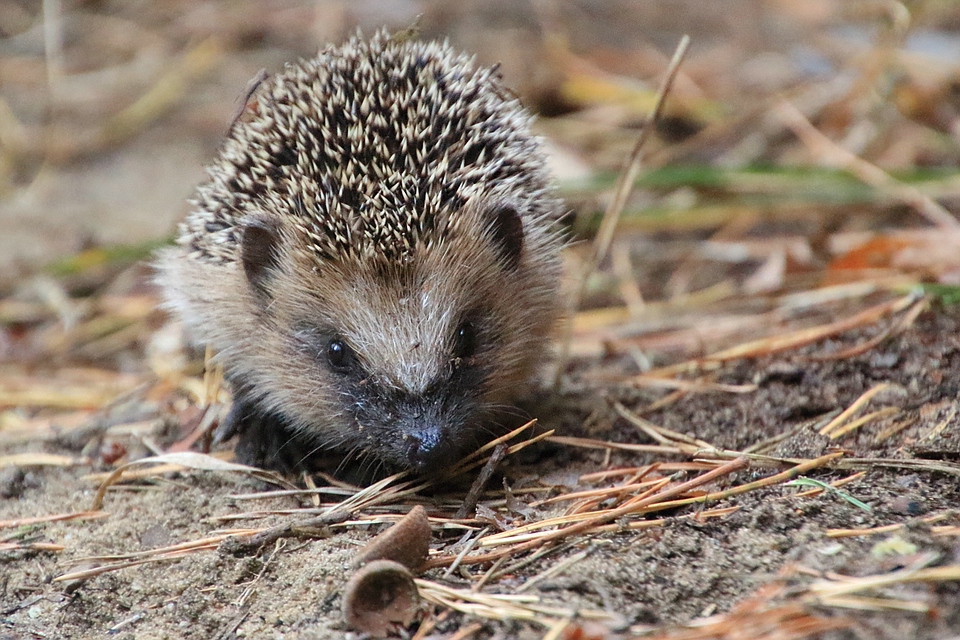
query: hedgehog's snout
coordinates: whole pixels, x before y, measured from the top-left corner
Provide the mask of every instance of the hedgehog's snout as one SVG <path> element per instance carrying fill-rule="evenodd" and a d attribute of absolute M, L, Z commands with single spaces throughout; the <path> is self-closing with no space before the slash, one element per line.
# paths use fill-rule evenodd
<path fill-rule="evenodd" d="M 434 471 L 455 463 L 461 451 L 466 435 L 462 426 L 469 420 L 468 411 L 457 403 L 448 403 L 419 398 L 411 401 L 398 403 L 392 428 L 395 430 L 393 456 L 400 466 L 423 472 Z"/>
<path fill-rule="evenodd" d="M 432 420 L 422 424 L 412 431 L 405 433 L 403 437 L 406 458 L 409 462 L 411 468 L 422 471 L 436 467 L 443 462 L 437 452 L 443 450 L 443 431 L 441 426 Z"/>

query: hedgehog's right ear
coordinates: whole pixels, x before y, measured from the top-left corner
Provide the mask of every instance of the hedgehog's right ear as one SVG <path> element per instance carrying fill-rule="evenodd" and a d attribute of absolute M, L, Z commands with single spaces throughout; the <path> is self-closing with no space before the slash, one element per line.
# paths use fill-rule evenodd
<path fill-rule="evenodd" d="M 491 210 L 490 235 L 505 267 L 511 270 L 516 269 L 520 262 L 524 244 L 524 233 L 522 221 L 515 207 L 509 204 L 500 204 Z"/>
<path fill-rule="evenodd" d="M 255 216 L 244 223 L 240 247 L 241 259 L 247 280 L 257 294 L 263 296 L 268 296 L 267 285 L 274 270 L 278 268 L 280 259 L 280 248 L 281 238 L 279 225 L 276 220 L 265 216 Z"/>

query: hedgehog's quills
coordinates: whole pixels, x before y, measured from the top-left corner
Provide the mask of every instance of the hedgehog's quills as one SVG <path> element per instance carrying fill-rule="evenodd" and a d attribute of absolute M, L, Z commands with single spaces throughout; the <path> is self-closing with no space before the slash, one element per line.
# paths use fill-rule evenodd
<path fill-rule="evenodd" d="M 557 316 L 561 240 L 557 224 L 561 205 L 551 192 L 539 141 L 529 131 L 530 117 L 502 85 L 496 70 L 480 69 L 444 44 L 395 41 L 381 32 L 370 40 L 357 38 L 265 79 L 253 92 L 193 202 L 192 211 L 180 228 L 178 246 L 161 254 L 158 273 L 169 305 L 183 320 L 193 338 L 217 351 L 234 389 L 235 405 L 221 434 L 239 433 L 238 458 L 250 464 L 287 469 L 305 466 L 317 452 L 335 450 L 387 468 L 433 469 L 455 461 L 503 422 L 503 412 L 539 363 Z"/>

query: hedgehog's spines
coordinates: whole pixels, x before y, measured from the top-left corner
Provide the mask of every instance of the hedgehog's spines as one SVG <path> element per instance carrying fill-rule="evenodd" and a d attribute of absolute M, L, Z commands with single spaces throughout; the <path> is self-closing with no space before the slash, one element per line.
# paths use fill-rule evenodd
<path fill-rule="evenodd" d="M 237 260 L 235 228 L 262 207 L 288 213 L 292 224 L 311 242 L 318 258 L 332 260 L 376 256 L 396 262 L 419 245 L 433 246 L 443 242 L 443 233 L 456 233 L 459 212 L 470 194 L 489 182 L 527 192 L 541 190 L 545 184 L 536 141 L 525 134 L 530 119 L 504 91 L 495 68 L 476 69 L 471 58 L 453 52 L 448 44 L 396 41 L 382 30 L 367 42 L 358 35 L 339 48 L 326 48 L 317 59 L 289 65 L 283 73 L 267 77 L 255 91 L 256 112 L 237 120 L 218 160 L 209 170 L 209 182 L 200 189 L 180 238 L 201 258 L 223 263 Z"/>

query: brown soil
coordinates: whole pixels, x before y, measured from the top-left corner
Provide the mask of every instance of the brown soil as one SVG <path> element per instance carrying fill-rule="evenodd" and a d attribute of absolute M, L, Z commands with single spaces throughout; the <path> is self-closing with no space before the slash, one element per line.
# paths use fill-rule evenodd
<path fill-rule="evenodd" d="M 865 471 L 834 493 L 779 482 L 720 500 L 619 518 L 610 532 L 571 535 L 532 560 L 528 550 L 504 561 L 431 569 L 421 577 L 468 591 L 490 569 L 507 569 L 482 586 L 486 594 L 526 594 L 562 611 L 535 621 L 501 620 L 426 604 L 406 634 L 418 638 L 711 639 L 958 639 L 960 625 L 960 312 L 936 301 L 911 322 L 903 310 L 859 323 L 803 346 L 669 375 L 689 391 L 629 384 L 647 358 L 664 367 L 753 340 L 845 319 L 921 283 L 960 283 L 960 233 L 932 223 L 924 197 L 935 198 L 956 217 L 960 158 L 959 10 L 949 2 L 699 0 L 518 2 L 514 0 L 252 1 L 60 2 L 62 23 L 45 22 L 40 3 L 0 0 L 0 530 L 0 638 L 340 638 L 350 634 L 339 611 L 353 556 L 364 543 L 416 502 L 432 517 L 434 559 L 463 552 L 465 527 L 493 532 L 564 514 L 569 502 L 536 506 L 536 500 L 618 484 L 627 475 L 589 482 L 583 474 L 658 463 L 671 488 L 727 461 L 710 447 L 738 452 L 775 440 L 745 467 L 697 490 L 716 492 L 761 480 L 823 455 L 842 451 L 844 457 L 802 475 L 832 483 Z M 71 581 L 56 580 L 68 573 L 110 565 L 113 556 L 161 549 L 239 527 L 263 528 L 316 515 L 315 495 L 260 495 L 278 485 L 234 471 L 162 470 L 112 485 L 97 519 L 14 523 L 92 509 L 103 476 L 120 464 L 179 446 L 201 451 L 202 354 L 185 354 L 159 311 L 142 258 L 173 229 L 236 112 L 249 79 L 362 29 L 403 29 L 421 12 L 423 38 L 446 38 L 484 64 L 500 63 L 509 85 L 537 112 L 557 176 L 584 238 L 567 253 L 573 274 L 583 264 L 611 187 L 680 34 L 692 34 L 693 45 L 645 161 L 646 174 L 620 220 L 612 255 L 590 281 L 561 393 L 540 392 L 524 409 L 559 435 L 589 440 L 595 449 L 549 441 L 507 457 L 499 468 L 515 498 L 508 499 L 498 476 L 481 498 L 478 518 L 449 522 L 467 491 L 454 487 L 361 509 L 353 520 L 237 553 L 229 543 Z M 708 443 L 697 454 L 614 450 L 603 443 L 658 444 L 615 411 L 617 401 L 655 425 Z M 781 117 L 784 99 L 801 108 L 811 127 L 906 183 L 891 181 L 861 165 L 839 171 L 831 147 L 802 141 Z M 889 386 L 851 418 L 889 409 L 835 440 L 819 433 L 825 421 L 883 382 Z M 868 575 L 887 581 L 831 600 L 816 590 Z M 791 307 L 790 296 L 815 298 L 839 280 L 857 286 L 827 290 L 830 301 Z M 65 30 L 60 54 L 45 49 L 45 28 Z M 901 528 L 838 537 L 838 530 L 889 526 Z M 578 612 L 606 612 L 602 626 L 584 622 Z M 345 496 L 321 494 L 325 509 Z M 618 506 L 633 493 L 592 507 Z M 641 297 L 643 314 L 626 317 Z M 575 617 L 562 634 L 556 620 Z"/>
<path fill-rule="evenodd" d="M 240 512 L 305 506 L 292 497 L 238 502 L 235 496 L 269 488 L 243 475 L 195 471 L 176 473 L 107 493 L 105 518 L 88 522 L 51 523 L 20 534 L 22 541 L 54 541 L 65 545 L 63 552 L 3 552 L 0 585 L 0 619 L 8 637 L 93 638 L 112 632 L 122 638 L 343 637 L 339 592 L 349 575 L 351 555 L 374 531 L 352 527 L 318 539 L 287 539 L 242 558 L 213 550 L 195 553 L 181 560 L 124 569 L 75 583 L 50 582 L 83 558 L 133 552 L 201 538 L 218 528 L 207 518 Z M 568 571 L 542 581 L 530 592 L 550 603 L 608 611 L 617 619 L 620 632 L 691 622 L 701 616 L 724 612 L 779 576 L 797 593 L 819 572 L 856 576 L 888 572 L 924 553 L 935 554 L 938 564 L 960 561 L 960 546 L 955 536 L 936 536 L 921 517 L 954 509 L 960 500 L 957 476 L 877 466 L 843 489 L 873 508 L 870 513 L 832 494 L 798 498 L 795 490 L 781 485 L 754 491 L 714 506 L 736 505 L 740 509 L 726 517 L 699 522 L 678 517 L 698 510 L 691 507 L 671 511 L 666 524 L 645 531 L 614 533 L 583 539 L 487 586 L 488 591 L 506 593 L 580 549 L 590 553 Z M 776 448 L 774 455 L 813 458 L 839 444 L 852 456 L 955 461 L 958 455 L 957 382 L 960 378 L 960 324 L 952 308 L 925 313 L 912 328 L 874 350 L 843 361 L 808 362 L 803 352 L 724 366 L 718 380 L 732 384 L 758 382 L 754 393 L 696 393 L 647 418 L 655 423 L 738 451 L 808 422 Z M 933 613 L 855 612 L 854 628 L 823 637 L 944 638 L 960 627 L 960 588 L 954 583 L 900 585 L 881 592 L 883 596 L 926 603 Z M 92 502 L 96 484 L 83 478 L 88 469 L 4 468 L 0 519 L 77 511 Z M 507 481 L 520 497 L 525 487 L 552 486 L 565 492 L 581 473 L 647 463 L 665 457 L 617 452 L 605 461 L 603 453 L 549 445 L 506 467 Z M 892 384 L 887 397 L 915 422 L 879 445 L 873 443 L 885 423 L 871 425 L 833 443 L 813 431 L 809 418 L 846 406 L 879 381 Z M 594 407 L 588 428 L 560 427 L 570 435 L 589 435 L 620 442 L 650 442 L 613 414 L 603 396 L 643 406 L 642 394 L 611 389 L 569 394 L 549 422 L 584 425 L 584 407 Z M 485 622 L 484 629 L 498 637 L 539 637 L 544 629 L 534 624 Z M 906 522 L 899 533 L 835 539 L 826 536 L 829 529 L 870 527 Z M 893 534 L 916 546 L 909 554 L 880 557 L 871 550 Z M 434 531 L 434 548 L 451 548 L 461 533 Z M 742 483 L 771 474 L 770 470 L 750 469 L 727 481 Z M 443 620 L 434 632 L 453 631 L 466 623 L 456 614 Z M 828 482 L 849 475 L 850 471 L 817 471 L 808 475 Z M 276 516 L 251 523 L 258 527 L 290 519 Z M 822 608 L 822 616 L 845 615 L 842 609 Z M 76 453 L 51 443 L 45 452 Z M 532 509 L 532 519 L 550 515 L 545 509 Z M 864 336 L 847 335 L 842 342 L 848 346 Z M 439 580 L 443 569 L 433 569 L 425 577 Z M 824 352 L 822 343 L 804 351 Z M 469 584 L 455 575 L 451 582 Z"/>

